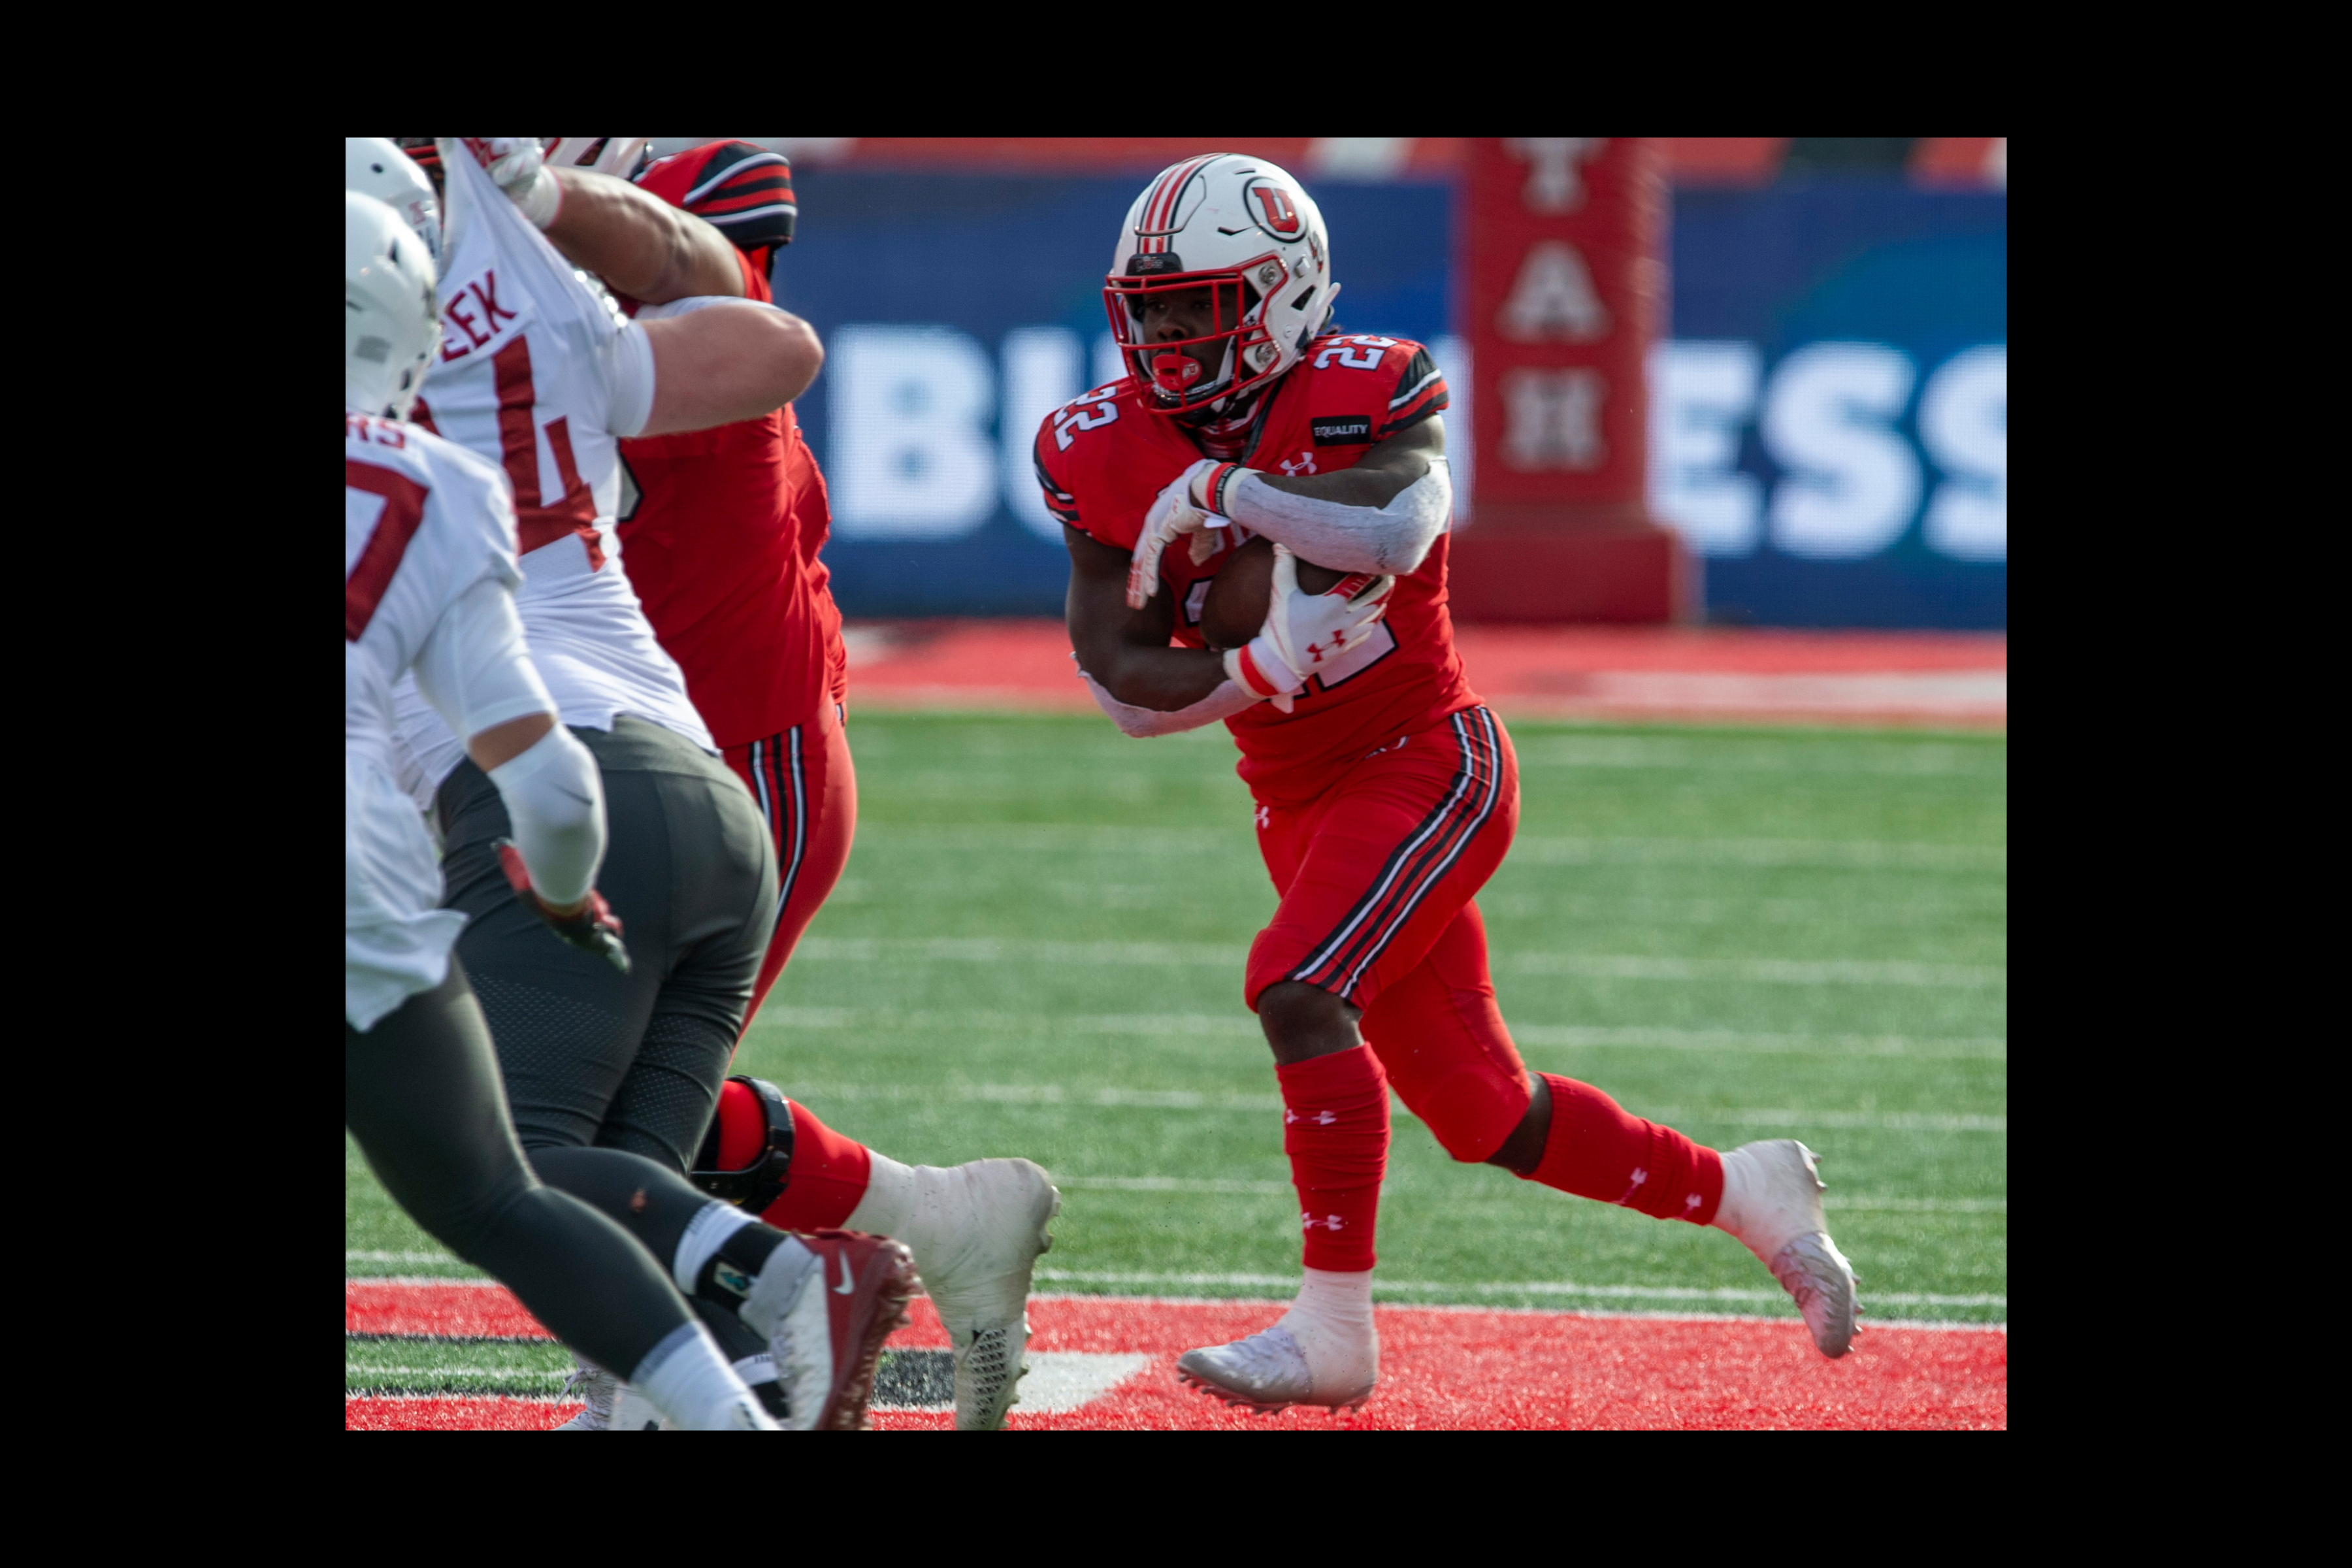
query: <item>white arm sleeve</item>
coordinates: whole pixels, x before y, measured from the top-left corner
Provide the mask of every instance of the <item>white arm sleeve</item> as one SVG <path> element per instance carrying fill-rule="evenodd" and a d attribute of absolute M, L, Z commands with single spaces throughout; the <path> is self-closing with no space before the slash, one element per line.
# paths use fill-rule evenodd
<path fill-rule="evenodd" d="M 1128 737 L 1148 738 L 1192 730 L 1223 720 L 1248 708 L 1259 700 L 1244 692 L 1231 680 L 1224 681 L 1207 697 L 1181 710 L 1163 712 L 1122 703 L 1083 669 L 1079 677 L 1086 681 L 1097 704 Z"/>
<path fill-rule="evenodd" d="M 558 711 L 529 657 L 510 593 L 499 579 L 485 576 L 465 590 L 444 613 L 413 664 L 419 692 L 457 735 L 467 739 L 517 718 Z M 533 886 L 548 902 L 563 906 L 584 897 L 603 855 L 605 830 L 600 780 L 592 755 L 560 723 L 531 747 L 489 773 L 508 808 L 515 840 L 531 874 Z"/>
<path fill-rule="evenodd" d="M 656 369 L 650 342 L 642 325 L 632 320 L 604 346 L 602 352 L 610 393 L 606 426 L 612 435 L 623 437 L 634 437 L 644 429 L 652 411 L 656 381 Z"/>
<path fill-rule="evenodd" d="M 1418 568 L 1436 538 L 1446 530 L 1454 508 L 1449 465 L 1441 456 L 1433 458 L 1428 471 L 1380 509 L 1349 505 L 1279 491 L 1253 472 L 1243 476 L 1228 491 L 1224 503 L 1234 521 L 1290 548 L 1301 559 L 1339 571 L 1402 575 Z"/>
<path fill-rule="evenodd" d="M 536 743 L 488 774 L 499 790 L 512 825 L 514 841 L 530 872 L 533 889 L 547 903 L 561 906 L 577 902 L 592 888 L 605 847 L 606 826 L 600 776 L 593 757 L 560 722 Z"/>
<path fill-rule="evenodd" d="M 458 738 L 468 738 L 494 726 L 533 713 L 555 713 L 558 710 L 529 657 L 509 589 L 497 578 L 484 575 L 449 604 L 412 664 L 419 692 Z"/>

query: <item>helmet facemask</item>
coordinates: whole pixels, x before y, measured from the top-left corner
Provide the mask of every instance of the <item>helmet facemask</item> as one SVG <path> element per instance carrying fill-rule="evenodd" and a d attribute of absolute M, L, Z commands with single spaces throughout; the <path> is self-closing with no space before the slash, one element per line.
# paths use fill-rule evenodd
<path fill-rule="evenodd" d="M 1255 279 L 1263 272 L 1273 286 L 1286 280 L 1282 258 L 1270 254 L 1233 269 L 1191 272 L 1153 268 L 1142 276 L 1115 277 L 1108 280 L 1104 296 L 1112 331 L 1129 372 L 1159 412 L 1176 415 L 1217 405 L 1249 392 L 1277 374 L 1282 360 L 1264 322 L 1265 295 Z M 1139 311 L 1147 300 L 1206 289 L 1211 308 L 1211 331 L 1165 342 L 1149 341 Z M 1192 348 L 1221 344 L 1217 371 L 1207 373 Z M 1177 257 L 1163 254 L 1134 257 L 1130 269 L 1158 262 L 1181 267 Z"/>

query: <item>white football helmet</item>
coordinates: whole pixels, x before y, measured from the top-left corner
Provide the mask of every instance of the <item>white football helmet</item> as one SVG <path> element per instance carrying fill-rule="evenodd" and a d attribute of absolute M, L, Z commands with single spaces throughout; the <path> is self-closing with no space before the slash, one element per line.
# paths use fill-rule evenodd
<path fill-rule="evenodd" d="M 442 230 L 439 205 L 434 187 L 423 168 L 389 139 L 378 137 L 346 137 L 346 190 L 370 195 L 386 204 L 416 233 L 437 268 L 441 250 Z"/>
<path fill-rule="evenodd" d="M 588 169 L 623 178 L 631 178 L 643 160 L 650 137 L 559 137 L 545 159 L 550 166 Z"/>
<path fill-rule="evenodd" d="M 1197 156 L 1169 167 L 1150 183 L 1128 213 L 1104 293 L 1110 323 L 1130 374 L 1147 395 L 1146 405 L 1168 415 L 1224 407 L 1228 400 L 1287 373 L 1330 315 L 1339 286 L 1331 280 L 1327 230 L 1317 205 L 1293 176 L 1264 159 L 1229 153 Z M 1213 289 L 1219 321 L 1236 325 L 1181 342 L 1147 343 L 1133 308 L 1151 293 Z M 1211 376 L 1182 348 L 1221 340 L 1226 344 L 1221 368 Z"/>
<path fill-rule="evenodd" d="M 435 267 L 418 237 L 390 206 L 370 195 L 346 191 L 346 411 L 405 419 L 415 401 L 440 334 Z"/>

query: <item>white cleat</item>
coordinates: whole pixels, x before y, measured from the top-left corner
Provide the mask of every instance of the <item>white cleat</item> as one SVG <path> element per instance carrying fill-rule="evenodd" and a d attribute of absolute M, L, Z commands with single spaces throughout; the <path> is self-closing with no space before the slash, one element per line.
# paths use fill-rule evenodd
<path fill-rule="evenodd" d="M 1223 1401 L 1270 1415 L 1298 1404 L 1344 1410 L 1360 1409 L 1369 1398 L 1378 1380 L 1379 1340 L 1368 1324 L 1359 1331 L 1334 1330 L 1294 1310 L 1275 1326 L 1225 1345 L 1189 1351 L 1177 1360 L 1179 1381 Z"/>
<path fill-rule="evenodd" d="M 1758 1257 L 1795 1301 L 1821 1353 L 1834 1358 L 1846 1354 L 1856 1330 L 1857 1291 L 1853 1269 L 1828 1233 L 1815 1154 L 1799 1141 L 1777 1140 L 1749 1143 L 1724 1154 L 1725 1189 L 1715 1224 L 1736 1237 Z"/>
<path fill-rule="evenodd" d="M 551 1430 L 560 1431 L 612 1431 L 619 1380 L 612 1374 L 582 1360 L 573 1373 L 568 1375 L 560 1397 L 583 1400 L 583 1411 Z"/>
<path fill-rule="evenodd" d="M 1024 1313 L 1036 1258 L 1052 1246 L 1048 1226 L 1060 1209 L 1060 1195 L 1042 1168 L 1024 1158 L 978 1160 L 952 1168 L 913 1166 L 905 1218 L 894 1234 L 912 1249 L 918 1269 L 952 1345 L 956 1430 L 997 1430 L 1015 1401 L 1030 1331 Z"/>

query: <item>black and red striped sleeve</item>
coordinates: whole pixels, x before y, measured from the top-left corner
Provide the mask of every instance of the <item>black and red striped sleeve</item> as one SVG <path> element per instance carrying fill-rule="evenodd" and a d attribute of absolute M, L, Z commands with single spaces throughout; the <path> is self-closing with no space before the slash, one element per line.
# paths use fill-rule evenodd
<path fill-rule="evenodd" d="M 1045 438 L 1053 425 L 1050 415 L 1041 426 L 1033 448 L 1033 462 L 1047 511 L 1066 526 L 1084 530 L 1076 498 L 1049 468 L 1045 452 Z"/>
<path fill-rule="evenodd" d="M 1426 348 L 1414 345 L 1414 351 L 1399 380 L 1375 438 L 1382 441 L 1448 407 L 1449 396 L 1444 379 Z"/>
<path fill-rule="evenodd" d="M 648 165 L 636 183 L 675 205 L 685 208 L 709 222 L 740 248 L 747 252 L 791 244 L 798 216 L 790 164 L 783 155 L 746 142 L 728 141 L 698 147 Z"/>

